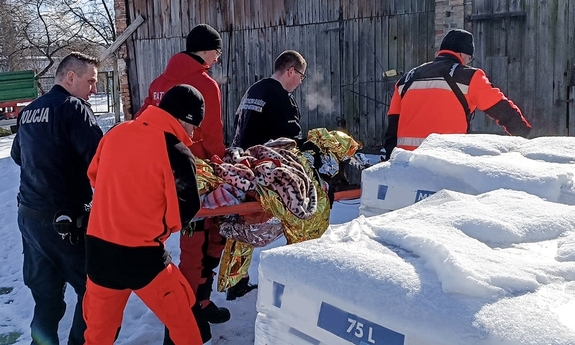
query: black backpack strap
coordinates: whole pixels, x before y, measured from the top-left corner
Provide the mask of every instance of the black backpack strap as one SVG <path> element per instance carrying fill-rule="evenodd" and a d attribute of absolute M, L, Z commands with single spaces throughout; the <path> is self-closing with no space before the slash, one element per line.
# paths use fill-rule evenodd
<path fill-rule="evenodd" d="M 411 86 L 413 82 L 417 80 L 419 76 L 419 72 L 420 68 L 427 65 L 433 63 L 431 62 L 432 61 L 421 64 L 420 66 L 414 68 L 408 72 L 405 78 L 405 83 L 401 92 L 400 97 L 403 98 L 405 94 Z"/>
<path fill-rule="evenodd" d="M 449 71 L 444 71 L 443 76 L 445 80 L 452 90 L 461 104 L 465 113 L 466 118 L 468 126 L 469 131 L 469 126 L 472 119 L 472 115 L 470 111 L 469 105 L 463 93 L 457 84 L 452 76 Z M 455 70 L 458 64 L 454 64 L 450 70 Z"/>
<path fill-rule="evenodd" d="M 415 73 L 417 69 L 418 68 L 414 68 L 414 69 L 409 72 L 408 71 L 408 75 L 406 78 L 407 80 L 403 86 L 403 88 L 401 92 L 400 97 L 403 98 L 405 94 L 411 86 L 416 79 L 415 77 Z"/>
<path fill-rule="evenodd" d="M 456 96 L 462 106 L 465 113 L 466 119 L 468 126 L 468 132 L 469 130 L 470 123 L 473 117 L 468 104 L 467 100 L 455 81 L 450 72 L 455 70 L 459 64 L 454 64 L 447 70 L 443 71 L 442 76 L 448 84 Z M 405 94 L 411 86 L 413 82 L 417 80 L 417 73 L 419 68 L 431 62 L 429 62 L 411 70 L 406 77 L 406 81 L 400 95 L 402 99 Z"/>

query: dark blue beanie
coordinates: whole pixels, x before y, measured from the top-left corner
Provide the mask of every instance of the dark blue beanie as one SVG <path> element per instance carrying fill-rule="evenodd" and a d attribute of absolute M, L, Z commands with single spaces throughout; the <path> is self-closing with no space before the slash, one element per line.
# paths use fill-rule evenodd
<path fill-rule="evenodd" d="M 160 102 L 158 107 L 169 113 L 176 118 L 196 126 L 199 126 L 204 117 L 204 100 L 202 94 L 195 88 L 186 84 L 181 84 L 173 87 L 164 94 Z"/>
<path fill-rule="evenodd" d="M 194 27 L 189 33 L 186 38 L 186 52 L 192 52 L 207 51 L 211 50 L 222 49 L 222 40 L 218 32 L 212 27 L 206 24 L 199 24 Z"/>
<path fill-rule="evenodd" d="M 474 48 L 473 35 L 469 32 L 465 30 L 459 29 L 455 29 L 447 33 L 443 39 L 439 50 L 449 50 L 458 53 L 463 53 L 468 55 L 473 56 L 474 52 Z"/>

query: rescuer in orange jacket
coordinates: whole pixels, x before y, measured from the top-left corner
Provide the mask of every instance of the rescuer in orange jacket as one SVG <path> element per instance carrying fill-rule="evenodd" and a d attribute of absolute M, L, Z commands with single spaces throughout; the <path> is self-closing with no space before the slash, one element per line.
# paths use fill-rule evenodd
<path fill-rule="evenodd" d="M 188 84 L 198 89 L 205 99 L 205 116 L 199 128 L 194 131 L 190 148 L 195 157 L 202 159 L 210 159 L 215 155 L 223 157 L 225 151 L 221 103 L 221 94 L 218 84 L 208 73 L 209 68 L 221 57 L 222 41 L 218 31 L 206 24 L 198 24 L 191 30 L 186 38 L 186 50 L 176 54 L 170 59 L 164 72 L 150 84 L 148 96 L 145 100 L 143 106 L 135 116 L 136 119 L 149 105 L 157 105 L 166 91 L 172 86 L 183 83 Z M 204 342 L 211 340 L 211 331 L 209 323 L 222 323 L 228 321 L 231 316 L 228 309 L 216 306 L 210 299 L 214 277 L 214 269 L 218 266 L 226 240 L 219 234 L 219 226 L 210 218 L 196 222 L 191 228 L 195 231 L 190 235 L 181 235 L 180 240 L 181 254 L 179 268 L 188 281 L 197 297 L 199 308 L 193 308 Z M 168 345 L 172 344 L 166 331 L 164 344 Z"/>
<path fill-rule="evenodd" d="M 204 101 L 198 90 L 188 85 L 178 85 L 167 91 L 158 107 L 150 106 L 135 120 L 122 123 L 113 128 L 104 136 L 88 169 L 88 176 L 95 193 L 86 236 L 86 268 L 88 277 L 87 288 L 84 300 L 84 318 L 86 322 L 85 345 L 112 345 L 121 327 L 124 308 L 132 291 L 137 294 L 154 313 L 168 328 L 175 343 L 179 345 L 197 345 L 204 344 L 191 309 L 195 304 L 195 296 L 185 278 L 171 260 L 169 253 L 165 250 L 164 243 L 171 233 L 179 231 L 190 222 L 200 209 L 200 200 L 197 185 L 194 157 L 188 147 L 191 143 L 190 137 L 204 117 Z"/>
<path fill-rule="evenodd" d="M 386 151 L 386 160 L 390 158 L 392 150 L 397 147 L 413 151 L 431 133 L 449 134 L 454 133 L 468 133 L 472 113 L 477 108 L 483 111 L 500 125 L 511 135 L 528 136 L 531 126 L 523 116 L 519 108 L 498 89 L 492 86 L 482 69 L 466 66 L 473 60 L 474 46 L 472 33 L 458 29 L 450 31 L 443 39 L 438 55 L 434 60 L 411 70 L 396 83 L 388 115 L 388 125 L 385 136 L 384 147 Z"/>
<path fill-rule="evenodd" d="M 139 111 L 133 117 L 137 118 L 150 105 L 158 106 L 165 92 L 172 87 L 179 84 L 188 84 L 199 90 L 205 101 L 205 116 L 200 126 L 194 132 L 190 149 L 195 156 L 202 159 L 210 159 L 214 154 L 223 157 L 225 151 L 221 103 L 221 94 L 218 83 L 208 73 L 209 68 L 221 57 L 222 41 L 218 32 L 210 26 L 205 24 L 199 24 L 192 29 L 186 38 L 186 50 L 176 54 L 170 58 L 164 72 L 150 84 L 148 95 Z"/>

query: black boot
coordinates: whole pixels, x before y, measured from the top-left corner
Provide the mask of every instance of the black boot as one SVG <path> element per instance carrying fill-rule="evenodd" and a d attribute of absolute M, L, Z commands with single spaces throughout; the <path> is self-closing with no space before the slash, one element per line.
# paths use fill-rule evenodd
<path fill-rule="evenodd" d="M 204 317 L 209 323 L 217 324 L 226 322 L 230 320 L 231 316 L 230 312 L 227 308 L 221 307 L 216 306 L 210 299 L 214 277 L 215 273 L 210 270 L 207 275 L 205 283 L 199 285 L 196 294 L 196 300 L 199 302 L 206 301 L 210 302 L 203 308 L 201 310 Z"/>
<path fill-rule="evenodd" d="M 165 326 L 164 336 L 163 345 L 175 345 L 173 341 L 172 341 L 170 337 L 168 328 L 166 327 Z"/>
<path fill-rule="evenodd" d="M 203 315 L 201 308 L 197 302 L 192 308 L 192 311 L 196 320 L 197 325 L 199 329 L 203 344 L 204 343 L 208 342 L 212 337 L 210 325 Z M 170 339 L 169 330 L 165 326 L 165 331 L 163 345 L 175 345 L 171 338 Z"/>
<path fill-rule="evenodd" d="M 216 306 L 211 300 L 208 305 L 202 309 L 202 313 L 207 321 L 213 324 L 217 324 L 224 323 L 230 320 L 231 316 L 230 312 L 227 308 L 221 307 Z"/>
<path fill-rule="evenodd" d="M 204 317 L 201 306 L 197 303 L 192 307 L 192 311 L 196 320 L 201 336 L 203 343 L 205 343 L 212 339 L 211 328 L 209 323 L 207 319 Z"/>
<path fill-rule="evenodd" d="M 234 300 L 239 297 L 241 297 L 248 293 L 254 289 L 255 289 L 259 286 L 256 284 L 250 284 L 249 281 L 249 277 L 244 277 L 235 285 L 227 289 L 226 298 L 226 300 Z"/>

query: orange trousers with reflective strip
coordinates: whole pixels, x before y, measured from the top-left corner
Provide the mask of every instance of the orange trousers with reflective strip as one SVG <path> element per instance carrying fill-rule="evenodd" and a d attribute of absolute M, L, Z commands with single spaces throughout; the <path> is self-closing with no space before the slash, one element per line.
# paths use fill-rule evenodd
<path fill-rule="evenodd" d="M 146 286 L 137 290 L 118 290 L 106 288 L 96 284 L 88 278 L 86 291 L 83 302 L 83 313 L 87 326 L 85 333 L 85 345 L 113 345 L 121 326 L 124 309 L 132 291 L 143 301 L 169 330 L 171 338 L 176 345 L 199 345 L 203 344 L 196 321 L 190 308 L 195 304 L 195 296 L 185 278 L 174 264 L 170 264 L 162 271 Z"/>

